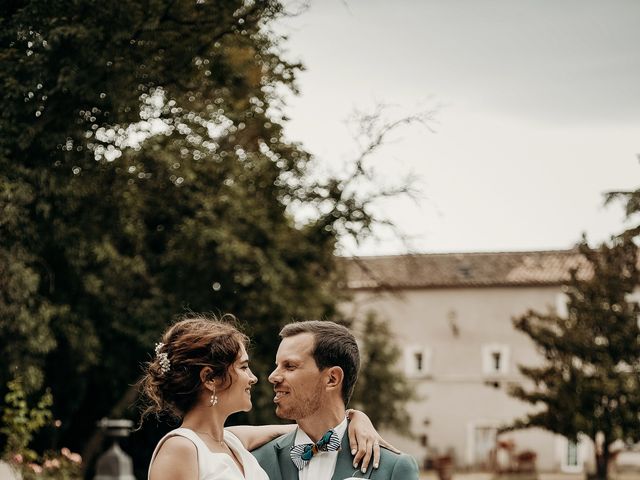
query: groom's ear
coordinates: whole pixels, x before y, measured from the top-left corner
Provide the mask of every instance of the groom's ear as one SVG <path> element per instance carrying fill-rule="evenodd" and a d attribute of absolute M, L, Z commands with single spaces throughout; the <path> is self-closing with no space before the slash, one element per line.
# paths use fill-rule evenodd
<path fill-rule="evenodd" d="M 333 389 L 337 388 L 341 389 L 344 377 L 344 373 L 341 367 L 337 366 L 329 367 L 326 372 L 326 385 L 327 389 Z"/>

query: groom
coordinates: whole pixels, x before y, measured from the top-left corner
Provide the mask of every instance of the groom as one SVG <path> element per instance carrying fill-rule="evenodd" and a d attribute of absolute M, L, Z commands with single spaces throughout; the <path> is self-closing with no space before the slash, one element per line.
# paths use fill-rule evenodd
<path fill-rule="evenodd" d="M 292 432 L 275 439 L 252 452 L 271 480 L 340 480 L 350 477 L 357 477 L 384 480 L 418 480 L 417 464 L 413 458 L 404 454 L 396 454 L 381 448 L 379 469 L 370 468 L 363 473 L 353 466 L 350 452 L 345 410 L 354 388 L 360 363 L 358 347 L 353 336 L 346 327 L 327 321 L 307 321 L 285 325 L 280 334 L 282 339 L 276 357 L 276 367 L 269 377 L 269 381 L 274 385 L 276 413 L 280 418 L 295 420 L 299 427 Z"/>

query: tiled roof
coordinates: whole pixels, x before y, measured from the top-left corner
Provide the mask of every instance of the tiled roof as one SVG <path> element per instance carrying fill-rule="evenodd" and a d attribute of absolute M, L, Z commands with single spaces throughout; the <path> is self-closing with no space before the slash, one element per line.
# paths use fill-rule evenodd
<path fill-rule="evenodd" d="M 430 288 L 504 286 L 558 285 L 567 281 L 571 269 L 578 269 L 580 276 L 591 276 L 591 269 L 587 261 L 575 249 L 554 251 L 471 253 L 456 253 L 361 257 L 345 259 L 348 288 L 354 289 L 401 288 Z"/>

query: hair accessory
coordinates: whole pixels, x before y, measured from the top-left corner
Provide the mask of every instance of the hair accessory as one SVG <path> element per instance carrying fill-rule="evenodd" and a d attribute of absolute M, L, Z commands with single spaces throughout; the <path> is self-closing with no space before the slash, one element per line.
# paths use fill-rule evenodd
<path fill-rule="evenodd" d="M 209 407 L 215 406 L 218 402 L 218 398 L 216 394 L 215 385 L 209 401 Z"/>
<path fill-rule="evenodd" d="M 166 352 L 159 352 L 165 344 L 161 342 L 155 344 L 155 352 L 159 362 L 160 366 L 160 370 L 163 375 L 170 371 L 170 367 L 171 365 L 170 361 Z"/>

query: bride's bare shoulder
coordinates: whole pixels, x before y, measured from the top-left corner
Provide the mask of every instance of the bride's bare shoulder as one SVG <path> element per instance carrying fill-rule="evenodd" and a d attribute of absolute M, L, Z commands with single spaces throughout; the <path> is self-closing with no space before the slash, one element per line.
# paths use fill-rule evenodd
<path fill-rule="evenodd" d="M 196 447 L 192 441 L 179 435 L 175 435 L 170 437 L 163 442 L 154 460 L 149 473 L 149 480 L 167 480 L 171 479 L 182 480 L 197 480 L 198 476 L 198 470 L 197 451 Z"/>

